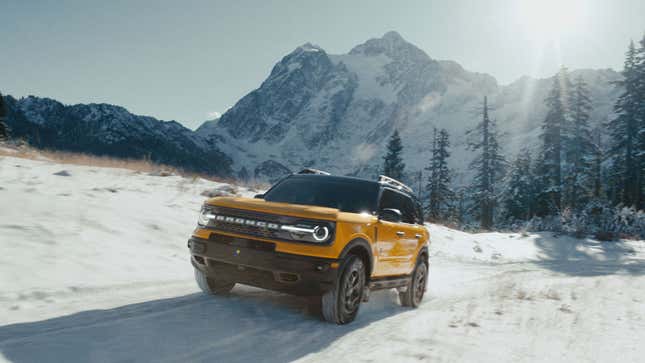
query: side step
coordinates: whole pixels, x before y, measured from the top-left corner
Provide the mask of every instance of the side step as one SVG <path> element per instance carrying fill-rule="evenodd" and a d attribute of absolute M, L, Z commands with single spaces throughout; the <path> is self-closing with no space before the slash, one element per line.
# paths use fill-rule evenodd
<path fill-rule="evenodd" d="M 410 276 L 398 276 L 394 277 L 380 278 L 372 279 L 369 284 L 369 288 L 371 291 L 378 290 L 394 288 L 398 288 L 407 287 L 410 282 Z"/>

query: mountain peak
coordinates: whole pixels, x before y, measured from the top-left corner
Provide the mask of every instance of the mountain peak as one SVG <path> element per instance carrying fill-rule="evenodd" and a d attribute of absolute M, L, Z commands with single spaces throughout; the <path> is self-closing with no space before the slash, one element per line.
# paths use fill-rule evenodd
<path fill-rule="evenodd" d="M 316 72 L 322 70 L 328 70 L 331 66 L 331 61 L 325 51 L 320 47 L 308 42 L 295 49 L 274 66 L 270 75 L 270 79 L 274 79 L 283 77 L 295 71 L 304 69 Z"/>
<path fill-rule="evenodd" d="M 324 51 L 322 48 L 317 45 L 308 42 L 296 48 L 297 49 L 293 52 L 315 52 Z"/>
<path fill-rule="evenodd" d="M 385 33 L 381 39 L 393 42 L 406 42 L 404 38 L 397 32 L 392 30 Z"/>
<path fill-rule="evenodd" d="M 366 42 L 355 47 L 348 53 L 351 55 L 377 56 L 383 54 L 393 59 L 402 58 L 409 58 L 424 61 L 430 60 L 426 53 L 411 43 L 407 41 L 396 31 L 389 31 L 380 38 L 375 38 L 367 40 Z"/>

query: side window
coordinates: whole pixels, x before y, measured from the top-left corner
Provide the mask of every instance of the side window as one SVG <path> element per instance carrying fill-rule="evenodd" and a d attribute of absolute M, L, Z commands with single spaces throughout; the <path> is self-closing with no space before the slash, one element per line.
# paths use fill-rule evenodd
<path fill-rule="evenodd" d="M 402 222 L 407 223 L 414 224 L 417 220 L 416 209 L 412 200 L 408 197 L 402 194 L 389 189 L 384 189 L 381 196 L 380 205 L 380 209 L 384 209 L 388 208 L 397 209 L 401 212 L 402 216 Z"/>
<path fill-rule="evenodd" d="M 386 209 L 390 208 L 399 210 L 403 213 L 401 200 L 398 197 L 399 194 L 393 191 L 388 189 L 384 189 L 381 195 L 381 199 L 379 205 L 379 209 Z"/>
<path fill-rule="evenodd" d="M 415 205 L 411 198 L 407 197 L 408 196 L 403 196 L 404 200 L 404 210 L 402 211 L 403 217 L 403 222 L 411 224 L 413 224 L 417 223 L 418 219 L 417 212 Z"/>

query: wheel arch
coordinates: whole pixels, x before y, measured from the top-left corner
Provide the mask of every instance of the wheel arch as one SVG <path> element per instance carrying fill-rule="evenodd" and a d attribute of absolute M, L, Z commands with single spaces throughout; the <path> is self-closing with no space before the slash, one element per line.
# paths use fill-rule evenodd
<path fill-rule="evenodd" d="M 346 245 L 343 249 L 339 257 L 341 260 L 346 258 L 349 254 L 357 255 L 362 258 L 367 265 L 366 271 L 368 272 L 368 276 L 366 276 L 367 281 L 369 281 L 373 271 L 374 263 L 373 253 L 370 245 L 365 239 L 361 238 L 355 238 Z"/>
<path fill-rule="evenodd" d="M 428 262 L 429 258 L 428 246 L 423 246 L 419 251 L 417 254 L 417 258 L 416 261 L 419 261 L 419 259 L 423 259 L 427 266 L 428 265 L 430 264 Z"/>

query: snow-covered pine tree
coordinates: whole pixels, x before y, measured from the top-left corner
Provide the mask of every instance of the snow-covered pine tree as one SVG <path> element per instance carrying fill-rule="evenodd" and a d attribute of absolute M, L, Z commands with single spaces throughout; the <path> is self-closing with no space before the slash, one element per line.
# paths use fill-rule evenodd
<path fill-rule="evenodd" d="M 542 137 L 543 145 L 541 159 L 542 164 L 540 168 L 542 174 L 538 176 L 542 179 L 542 190 L 539 191 L 539 198 L 541 198 L 541 205 L 544 210 L 540 210 L 538 214 L 545 215 L 553 215 L 558 213 L 561 209 L 562 183 L 562 173 L 563 135 L 567 127 L 568 92 L 570 87 L 566 68 L 562 67 L 558 73 L 554 76 L 553 85 L 545 101 L 548 108 L 547 114 L 542 126 Z"/>
<path fill-rule="evenodd" d="M 452 215 L 449 222 L 452 222 L 459 226 L 463 226 L 466 222 L 468 218 L 469 208 L 469 204 L 470 200 L 468 190 L 468 186 L 460 186 L 462 187 L 457 187 L 454 193 L 454 199 L 452 211 Z"/>
<path fill-rule="evenodd" d="M 436 128 L 433 128 L 433 133 L 431 153 L 432 157 L 429 165 L 425 169 L 428 173 L 428 177 L 426 187 L 426 193 L 428 197 L 428 202 L 426 206 L 426 212 L 425 214 L 429 220 L 437 219 L 437 214 L 438 212 L 436 207 L 438 203 L 436 199 L 437 194 L 432 192 L 437 189 L 437 181 L 436 179 L 438 174 L 436 172 L 438 163 L 435 157 L 437 153 L 437 146 L 438 132 Z"/>
<path fill-rule="evenodd" d="M 397 129 L 396 129 L 388 141 L 387 148 L 387 153 L 384 157 L 383 171 L 383 175 L 402 181 L 404 172 L 405 166 L 401 155 L 403 148 L 402 142 Z"/>
<path fill-rule="evenodd" d="M 502 195 L 502 204 L 504 208 L 504 218 L 510 221 L 521 220 L 527 220 L 531 218 L 533 214 L 534 193 L 533 189 L 535 185 L 534 183 L 530 152 L 524 148 L 517 156 L 511 165 L 505 179 L 504 188 Z"/>
<path fill-rule="evenodd" d="M 551 204 L 548 198 L 549 196 L 544 193 L 546 182 L 546 174 L 547 176 L 542 150 L 536 155 L 532 170 L 533 180 L 533 185 L 532 189 L 534 193 L 533 209 L 534 215 L 542 217 L 549 214 Z"/>
<path fill-rule="evenodd" d="M 583 207 L 593 193 L 593 164 L 596 146 L 593 140 L 589 125 L 590 113 L 592 108 L 589 87 L 580 75 L 574 81 L 571 88 L 569 100 L 569 121 L 565 125 L 565 130 L 562 144 L 565 162 L 563 166 L 563 188 L 562 203 L 573 210 Z"/>
<path fill-rule="evenodd" d="M 639 43 L 636 68 L 637 68 L 637 76 L 639 79 L 638 85 L 639 85 L 638 91 L 639 109 L 638 113 L 639 123 L 639 153 L 638 151 L 641 169 L 640 170 L 640 185 L 641 189 L 640 194 L 641 199 L 640 202 L 640 209 L 645 210 L 645 33 Z"/>
<path fill-rule="evenodd" d="M 602 194 L 603 186 L 603 169 L 602 164 L 604 155 L 603 151 L 602 134 L 603 130 L 598 126 L 593 129 L 592 134 L 594 146 L 593 151 L 593 158 L 591 170 L 592 186 L 592 197 L 595 199 L 601 198 Z"/>
<path fill-rule="evenodd" d="M 0 92 L 0 141 L 3 141 L 7 139 L 9 135 L 8 128 L 7 123 L 6 125 L 6 120 L 8 112 L 4 103 L 4 100 L 2 95 Z"/>
<path fill-rule="evenodd" d="M 484 103 L 482 113 L 482 120 L 474 129 L 467 131 L 467 135 L 472 136 L 473 140 L 469 144 L 469 149 L 477 153 L 477 155 L 471 163 L 469 168 L 475 172 L 473 180 L 472 191 L 476 209 L 475 213 L 479 219 L 481 228 L 486 229 L 490 229 L 494 223 L 494 212 L 498 197 L 498 192 L 496 189 L 497 182 L 503 177 L 504 167 L 504 159 L 501 153 L 498 140 L 500 136 L 496 127 L 496 123 L 489 118 L 489 110 L 487 97 L 484 97 Z"/>
<path fill-rule="evenodd" d="M 452 203 L 454 199 L 454 194 L 450 186 L 450 169 L 449 171 L 447 160 L 450 155 L 448 148 L 450 147 L 448 130 L 443 129 L 437 132 L 435 128 L 434 135 L 431 165 L 425 169 L 429 171 L 428 183 L 426 188 L 429 196 L 428 209 L 428 217 L 430 221 L 445 221 L 453 214 L 452 207 Z"/>
<path fill-rule="evenodd" d="M 612 141 L 608 156 L 612 160 L 611 183 L 614 188 L 615 203 L 622 203 L 626 206 L 635 206 L 642 207 L 641 159 L 639 134 L 642 126 L 640 114 L 642 101 L 640 92 L 642 79 L 639 75 L 637 53 L 633 40 L 629 45 L 622 73 L 624 79 L 617 84 L 624 89 L 613 107 L 617 117 L 609 122 L 609 129 Z"/>

